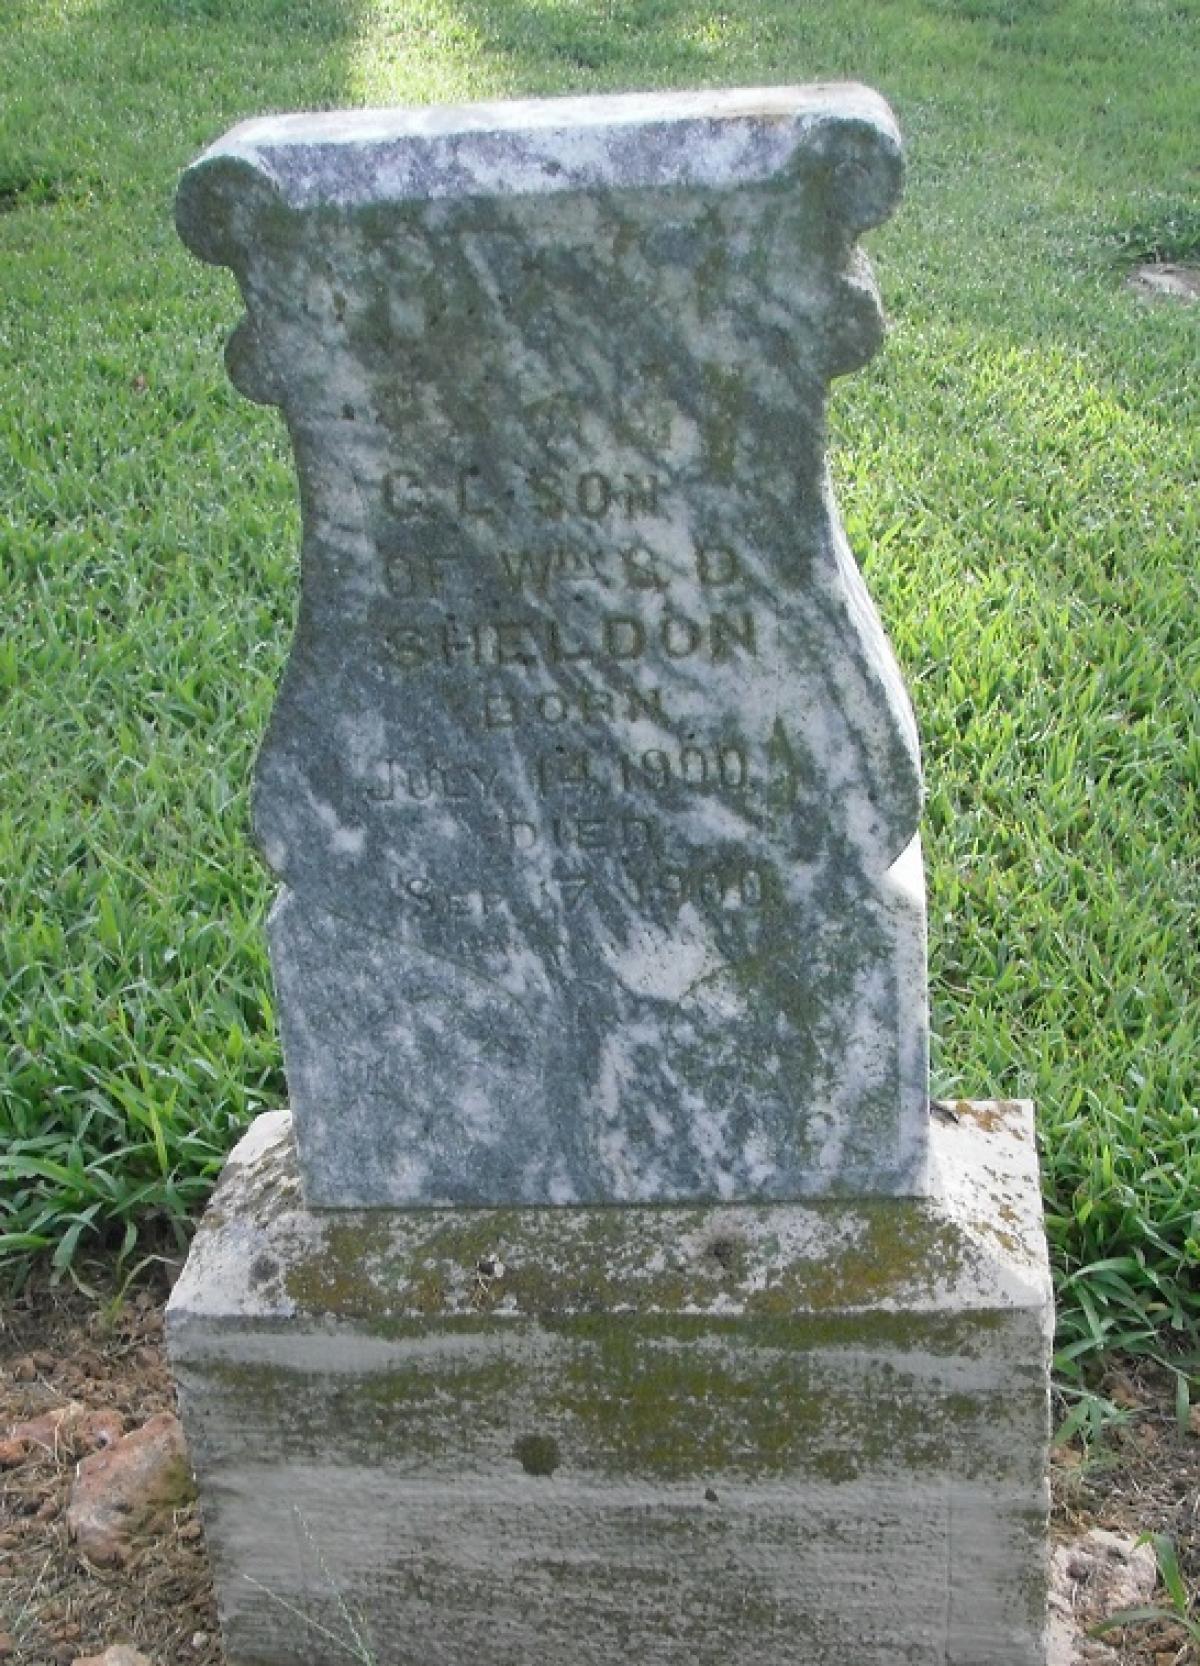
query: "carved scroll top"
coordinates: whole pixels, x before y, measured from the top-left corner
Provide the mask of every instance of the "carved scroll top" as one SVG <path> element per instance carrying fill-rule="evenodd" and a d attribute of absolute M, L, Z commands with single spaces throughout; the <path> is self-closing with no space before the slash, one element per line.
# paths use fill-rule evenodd
<path fill-rule="evenodd" d="M 582 97 L 265 117 L 241 123 L 202 155 L 182 178 L 177 217 L 184 241 L 203 260 L 238 266 L 257 213 L 273 199 L 294 211 L 320 206 L 349 208 L 409 201 L 554 195 L 572 191 L 736 188 L 755 182 L 783 181 L 797 168 L 824 174 L 830 215 L 850 238 L 889 217 L 899 195 L 902 171 L 900 138 L 892 112 L 880 95 L 858 84 Z"/>
<path fill-rule="evenodd" d="M 412 259 L 414 234 L 438 260 L 450 259 L 445 233 L 497 249 L 514 240 L 557 248 L 593 272 L 593 283 L 633 294 L 648 267 L 729 275 L 741 261 L 744 280 L 718 284 L 731 317 L 746 295 L 782 309 L 781 328 L 805 346 L 806 362 L 822 381 L 858 367 L 878 348 L 883 321 L 868 263 L 854 243 L 860 231 L 887 218 L 901 189 L 899 132 L 884 100 L 866 88 L 850 85 L 557 99 L 497 104 L 268 117 L 241 124 L 203 155 L 181 180 L 176 213 L 182 238 L 198 256 L 236 271 L 249 314 L 230 347 L 230 372 L 240 389 L 255 400 L 312 410 L 330 377 L 303 374 L 340 338 L 331 321 L 298 314 L 296 296 L 309 291 L 296 274 L 373 267 L 382 294 L 410 293 L 422 282 Z M 673 329 L 670 283 L 649 285 L 645 295 Z M 393 350 L 376 335 L 367 355 L 378 360 Z M 482 304 L 504 306 L 496 290 Z"/>

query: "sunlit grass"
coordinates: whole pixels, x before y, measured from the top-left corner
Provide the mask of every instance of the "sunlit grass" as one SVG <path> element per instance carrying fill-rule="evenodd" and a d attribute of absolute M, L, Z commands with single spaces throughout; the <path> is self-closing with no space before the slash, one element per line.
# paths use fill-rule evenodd
<path fill-rule="evenodd" d="M 232 394 L 219 355 L 238 310 L 231 280 L 188 259 L 170 224 L 177 170 L 236 118 L 272 109 L 667 85 L 752 83 L 852 75 L 878 85 L 894 102 L 909 140 L 909 195 L 896 221 L 870 240 L 894 329 L 881 359 L 837 391 L 832 428 L 843 512 L 912 684 L 926 745 L 937 1089 L 944 1094 L 1028 1094 L 1038 1099 L 1064 1358 L 1113 1345 L 1192 1342 L 1197 1313 L 1200 810 L 1196 310 L 1135 302 L 1119 281 L 1133 258 L 1185 258 L 1199 247 L 1193 103 L 1200 78 L 1200 6 L 1157 0 L 1099 9 L 1088 0 L 853 0 L 826 8 L 776 0 L 361 0 L 8 0 L 0 16 L 8 89 L 0 116 L 0 575 L 7 628 L 0 649 L 3 1082 L 0 1100 L 0 1249 L 53 1253 L 62 1267 L 107 1233 L 132 1256 L 149 1221 L 182 1221 L 201 1203 L 238 1128 L 284 1096 L 261 927 L 270 887 L 248 844 L 246 784 L 291 629 L 297 525 L 289 460 L 277 419 Z"/>

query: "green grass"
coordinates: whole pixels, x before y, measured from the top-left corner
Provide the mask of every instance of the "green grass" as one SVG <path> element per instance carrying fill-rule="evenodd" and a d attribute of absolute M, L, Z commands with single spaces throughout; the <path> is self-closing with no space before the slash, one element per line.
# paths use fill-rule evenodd
<path fill-rule="evenodd" d="M 187 257 L 170 223 L 176 172 L 235 118 L 268 109 L 557 91 L 858 76 L 894 102 L 909 141 L 909 194 L 897 220 L 870 240 L 894 327 L 882 357 L 838 389 L 832 418 L 842 510 L 913 686 L 926 745 L 937 1092 L 1037 1097 L 1065 1364 L 1111 1346 L 1194 1349 L 1200 1308 L 1200 949 L 1200 714 L 1197 309 L 1138 303 L 1120 284 L 1133 258 L 1187 258 L 1200 250 L 1194 103 L 1200 76 L 1200 6 L 1193 0 L 846 0 L 838 5 L 762 0 L 6 0 L 0 22 L 8 91 L 0 120 L 0 548 L 6 629 L 0 655 L 3 1074 L 0 1108 L 0 1253 L 50 1252 L 62 1268 L 106 1238 L 135 1257 L 154 1225 L 195 1211 L 246 1118 L 284 1096 L 261 925 L 271 886 L 249 848 L 245 789 L 291 628 L 298 528 L 289 460 L 277 418 L 236 398 L 223 377 L 220 346 L 239 312 L 231 281 Z"/>

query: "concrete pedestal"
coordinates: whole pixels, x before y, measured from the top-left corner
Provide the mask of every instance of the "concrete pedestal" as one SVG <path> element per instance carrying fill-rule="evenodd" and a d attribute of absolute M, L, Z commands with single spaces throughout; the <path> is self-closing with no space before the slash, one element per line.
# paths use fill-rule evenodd
<path fill-rule="evenodd" d="M 198 1478 L 231 1666 L 334 1666 L 352 1659 L 389 1666 L 1044 1666 L 1047 1397 L 1052 1311 L 1029 1105 L 966 1101 L 933 1127 L 934 1191 L 925 1199 L 699 1207 L 315 1212 L 303 1206 L 288 1114 L 261 1116 L 231 1158 L 169 1306 L 169 1344 Z"/>

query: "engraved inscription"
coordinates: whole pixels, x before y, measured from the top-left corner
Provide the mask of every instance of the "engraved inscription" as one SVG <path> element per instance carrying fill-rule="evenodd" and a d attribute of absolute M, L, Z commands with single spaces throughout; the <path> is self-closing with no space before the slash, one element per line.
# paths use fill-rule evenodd
<path fill-rule="evenodd" d="M 524 855 L 549 847 L 625 856 L 640 855 L 657 850 L 662 834 L 651 818 L 634 814 L 604 815 L 596 814 L 550 815 L 534 823 L 514 813 L 500 816 L 497 828 L 501 843 Z"/>
<path fill-rule="evenodd" d="M 763 908 L 770 893 L 773 878 L 769 869 L 742 862 L 727 861 L 714 864 L 697 864 L 687 867 L 663 866 L 643 875 L 630 876 L 629 882 L 632 894 L 639 905 L 645 907 L 672 905 L 679 909 L 690 903 L 726 911 L 755 911 Z"/>
<path fill-rule="evenodd" d="M 693 576 L 704 590 L 715 590 L 738 583 L 743 575 L 735 552 L 718 544 L 697 546 L 683 571 L 676 572 L 667 558 L 644 543 L 634 542 L 610 548 L 561 544 L 533 549 L 500 548 L 495 563 L 501 588 L 521 596 L 542 601 L 560 591 L 577 594 L 588 587 L 639 594 L 665 594 L 676 577 Z M 414 542 L 413 547 L 386 547 L 382 556 L 384 577 L 390 595 L 399 600 L 447 598 L 463 584 L 466 561 L 460 552 L 431 550 Z"/>
<path fill-rule="evenodd" d="M 566 626 L 550 618 L 464 620 L 449 614 L 429 622 L 392 625 L 383 632 L 383 640 L 396 670 L 405 673 L 435 667 L 456 667 L 463 670 L 621 664 L 638 661 L 653 654 L 675 662 L 700 657 L 718 665 L 758 651 L 758 623 L 750 609 L 711 612 L 701 618 L 681 612 L 664 612 L 659 618 L 648 620 L 629 613 L 606 613 L 596 620 Z"/>
<path fill-rule="evenodd" d="M 479 703 L 465 708 L 472 717 L 488 730 L 500 730 L 538 724 L 553 727 L 571 721 L 589 725 L 607 724 L 612 722 L 633 723 L 644 720 L 661 724 L 667 721 L 662 689 L 657 686 L 612 690 L 603 688 L 555 689 L 527 692 L 515 687 L 488 687 Z"/>
<path fill-rule="evenodd" d="M 743 743 L 725 742 L 708 746 L 651 747 L 638 750 L 605 750 L 560 746 L 533 754 L 529 774 L 543 796 L 558 790 L 589 787 L 658 793 L 677 787 L 739 794 L 753 783 L 748 747 Z M 365 795 L 374 802 L 480 801 L 499 797 L 512 784 L 499 768 L 478 762 L 461 762 L 426 758 L 408 759 L 389 757 L 369 777 Z"/>
<path fill-rule="evenodd" d="M 666 516 L 676 529 L 687 512 L 669 466 L 515 469 L 488 459 L 420 473 L 396 467 L 383 477 L 379 560 L 388 603 L 375 618 L 387 668 L 398 684 L 437 677 L 439 695 L 463 735 L 494 743 L 477 759 L 410 751 L 398 732 L 396 750 L 369 771 L 366 797 L 377 807 L 455 806 L 510 861 L 525 866 L 554 858 L 553 877 L 528 869 L 536 913 L 550 915 L 578 910 L 587 894 L 586 875 L 615 863 L 628 901 L 662 915 L 693 905 L 718 916 L 762 908 L 764 871 L 738 852 L 737 823 L 724 824 L 722 859 L 668 860 L 659 815 L 699 794 L 742 805 L 757 785 L 770 792 L 776 760 L 735 733 L 709 738 L 679 725 L 672 707 L 671 667 L 736 669 L 757 661 L 764 647 L 760 604 L 749 605 L 741 555 L 721 539 L 666 537 L 651 524 Z M 485 905 L 483 889 L 439 889 L 423 874 L 406 874 L 392 888 L 409 919 L 436 919 L 440 929 L 504 931 L 505 915 Z M 528 732 L 519 760 L 495 748 Z M 557 870 L 558 857 L 573 859 L 571 874 Z"/>
<path fill-rule="evenodd" d="M 608 472 L 593 468 L 572 473 L 537 472 L 512 474 L 500 491 L 490 484 L 478 466 L 460 467 L 451 480 L 430 479 L 405 468 L 390 469 L 383 477 L 381 491 L 386 510 L 400 519 L 413 519 L 435 508 L 451 508 L 462 516 L 492 521 L 502 512 L 525 511 L 537 520 L 556 521 L 573 518 L 594 522 L 618 516 L 628 519 L 659 516 L 664 495 L 660 479 L 652 473 Z"/>

